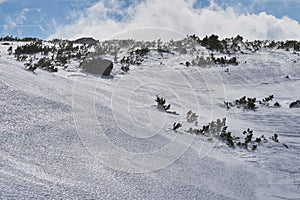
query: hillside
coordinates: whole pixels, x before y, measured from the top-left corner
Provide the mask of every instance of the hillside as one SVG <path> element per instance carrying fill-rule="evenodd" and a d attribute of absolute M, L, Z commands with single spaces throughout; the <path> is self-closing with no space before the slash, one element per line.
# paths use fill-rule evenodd
<path fill-rule="evenodd" d="M 31 39 L 22 40 L 2 38 L 0 44 L 0 83 L 1 93 L 0 126 L 1 130 L 0 149 L 0 199 L 32 199 L 36 198 L 63 199 L 255 199 L 299 199 L 300 172 L 300 117 L 299 108 L 290 108 L 290 104 L 300 99 L 299 93 L 300 81 L 300 59 L 299 42 L 295 41 L 278 42 L 274 41 L 245 41 L 241 36 L 220 40 L 214 35 L 201 39 L 194 35 L 179 41 L 145 41 L 123 40 L 100 41 L 96 44 L 79 44 L 64 40 L 46 41 Z M 88 73 L 82 69 L 82 62 L 99 58 L 109 60 L 114 64 L 109 76 Z M 157 97 L 165 99 L 166 103 L 156 103 Z M 182 125 L 173 131 L 174 123 Z"/>

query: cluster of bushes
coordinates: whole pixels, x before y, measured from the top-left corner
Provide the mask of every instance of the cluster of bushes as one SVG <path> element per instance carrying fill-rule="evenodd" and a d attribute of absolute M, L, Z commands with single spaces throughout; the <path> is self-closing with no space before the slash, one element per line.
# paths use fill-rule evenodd
<path fill-rule="evenodd" d="M 284 42 L 283 41 L 277 42 L 273 41 L 268 44 L 267 47 L 270 48 L 274 48 L 288 50 L 292 49 L 292 50 L 296 51 L 300 51 L 300 41 L 290 40 L 288 40 Z"/>
<path fill-rule="evenodd" d="M 202 128 L 197 128 L 199 127 L 193 128 L 189 128 L 186 132 L 193 134 L 209 137 L 209 140 L 212 140 L 212 137 L 217 138 L 221 140 L 227 144 L 228 146 L 233 147 L 234 145 L 234 141 L 233 143 L 234 138 L 231 134 L 231 132 L 228 132 L 227 129 L 228 128 L 226 125 L 226 118 L 221 119 L 223 120 L 217 119 L 216 121 L 212 121 L 207 125 L 202 126 Z"/>
<path fill-rule="evenodd" d="M 56 72 L 59 70 L 52 64 L 50 59 L 43 57 L 45 58 L 40 58 L 36 64 L 34 64 L 36 68 L 40 68 L 47 71 L 52 72 Z"/>
<path fill-rule="evenodd" d="M 227 60 L 226 56 L 218 58 L 215 58 L 213 54 L 212 55 L 211 57 L 215 64 L 228 65 L 238 65 L 239 63 L 238 64 L 237 59 L 236 57 L 228 58 Z"/>
<path fill-rule="evenodd" d="M 48 54 L 50 58 L 45 57 L 39 58 L 34 58 L 37 61 L 34 65 L 31 56 L 30 60 L 25 64 L 26 68 L 33 72 L 36 68 L 40 68 L 52 72 L 57 72 L 58 70 L 57 66 L 63 66 L 67 67 L 66 65 L 70 59 L 76 59 L 81 60 L 85 58 L 89 52 L 88 51 L 88 45 L 74 46 L 73 42 L 65 40 L 54 40 L 52 45 L 44 45 L 42 41 L 35 41 L 25 45 L 19 46 L 15 49 L 14 54 L 18 61 L 24 61 L 28 60 L 28 55 L 33 55 L 39 53 L 43 55 L 48 56 Z"/>
<path fill-rule="evenodd" d="M 268 141 L 264 135 L 260 136 L 261 137 L 254 138 L 253 132 L 254 131 L 249 128 L 246 130 L 242 132 L 240 136 L 235 136 L 231 133 L 233 132 L 227 131 L 228 127 L 226 124 L 226 118 L 220 119 L 215 120 L 217 121 L 212 121 L 207 125 L 205 125 L 200 128 L 198 126 L 198 122 L 197 120 L 198 116 L 197 114 L 192 112 L 193 111 L 188 111 L 187 116 L 186 118 L 188 123 L 194 123 L 195 127 L 194 128 L 190 127 L 189 129 L 184 131 L 192 134 L 196 134 L 198 136 L 202 136 L 207 137 L 209 141 L 213 140 L 213 138 L 220 139 L 218 140 L 222 141 L 230 147 L 233 147 L 238 146 L 247 149 L 257 150 L 258 145 L 268 142 Z M 278 135 L 274 134 L 270 139 L 275 142 L 279 143 Z M 281 144 L 285 147 L 287 148 L 289 147 L 285 144 Z M 173 127 L 173 131 L 174 129 L 174 125 L 176 125 L 174 122 Z"/>
<path fill-rule="evenodd" d="M 214 62 L 211 58 L 211 57 L 204 58 L 203 56 L 197 56 L 196 58 L 191 61 L 191 64 L 194 66 L 202 66 L 206 67 L 204 66 L 209 66 L 214 64 Z"/>
<path fill-rule="evenodd" d="M 223 43 L 219 40 L 218 41 L 218 36 L 213 34 L 210 36 L 209 37 L 207 36 L 201 40 L 197 35 L 194 34 L 192 35 L 187 36 L 192 39 L 201 45 L 205 47 L 210 50 L 215 51 L 219 51 L 219 52 L 223 51 L 225 47 Z"/>
<path fill-rule="evenodd" d="M 48 46 L 43 46 L 41 41 L 37 41 L 39 42 L 32 42 L 28 44 L 22 45 L 24 46 L 19 46 L 15 49 L 15 53 L 14 53 L 16 57 L 20 56 L 22 54 L 29 54 L 44 53 L 42 54 L 46 55 L 51 51 L 53 51 L 53 48 L 51 48 Z"/>
<path fill-rule="evenodd" d="M 291 40 L 283 41 L 270 41 L 266 40 L 264 41 L 260 40 L 256 40 L 251 42 L 250 41 L 246 41 L 245 44 L 246 49 L 253 51 L 257 51 L 263 48 L 272 49 L 281 49 L 289 51 L 289 50 L 300 51 L 300 41 Z"/>
<path fill-rule="evenodd" d="M 300 41 L 293 40 L 281 41 L 271 41 L 265 40 L 243 41 L 243 37 L 239 35 L 238 35 L 234 38 L 226 38 L 222 40 L 219 40 L 217 35 L 212 34 L 211 36 L 207 36 L 202 39 L 201 39 L 196 35 L 194 34 L 187 37 L 195 41 L 199 44 L 203 46 L 212 51 L 215 51 L 223 53 L 229 54 L 240 51 L 242 53 L 243 53 L 240 48 L 241 43 L 247 50 L 248 50 L 253 52 L 258 51 L 263 48 L 276 49 L 292 50 L 296 51 L 300 51 Z"/>
<path fill-rule="evenodd" d="M 217 57 L 219 58 L 214 57 L 214 56 L 213 52 L 209 57 L 205 58 L 202 56 L 198 56 L 190 62 L 194 66 L 208 66 L 213 64 L 228 65 L 238 65 L 239 63 L 236 57 L 228 58 L 226 56 L 222 57 Z"/>
<path fill-rule="evenodd" d="M 10 46 L 7 50 L 9 54 L 10 55 L 11 55 L 13 50 L 12 46 Z"/>
<path fill-rule="evenodd" d="M 120 61 L 120 63 L 124 66 L 130 67 L 128 66 L 133 65 L 141 65 L 144 60 L 144 57 L 151 51 L 147 48 L 143 48 L 141 49 L 137 49 L 129 53 L 129 56 L 124 56 Z"/>
<path fill-rule="evenodd" d="M 269 141 L 263 134 L 259 137 L 254 137 L 253 131 L 249 128 L 241 133 L 240 135 L 233 135 L 232 132 L 228 131 L 228 127 L 226 124 L 226 118 L 220 119 L 215 120 L 217 121 L 210 121 L 207 125 L 199 126 L 198 117 L 197 113 L 190 110 L 186 114 L 186 120 L 188 124 L 194 124 L 189 129 L 185 130 L 185 132 L 199 136 L 206 137 L 208 141 L 212 141 L 214 138 L 219 140 L 223 142 L 230 147 L 240 147 L 245 149 L 249 149 L 256 150 L 258 146 Z M 168 112 L 170 108 L 170 104 L 167 105 L 165 99 L 158 96 L 156 96 L 156 100 L 158 109 Z M 237 99 L 237 102 L 242 105 L 248 102 L 254 102 L 255 98 L 251 99 L 251 98 L 247 99 L 246 97 L 241 97 L 243 98 Z M 173 125 L 172 130 L 176 131 L 184 125 L 176 121 Z M 274 142 L 279 143 L 278 135 L 276 133 L 268 139 L 272 140 Z M 271 94 L 270 96 L 265 98 L 261 100 L 262 103 L 266 103 L 270 101 L 274 98 Z M 288 145 L 282 144 L 284 147 L 288 148 Z"/>
<path fill-rule="evenodd" d="M 38 68 L 45 70 L 49 72 L 57 72 L 58 70 L 55 66 L 55 64 L 49 59 L 45 57 L 41 58 L 37 61 L 37 62 L 33 64 L 31 59 L 30 61 L 25 63 L 24 66 L 25 64 L 25 69 L 29 71 L 33 71 L 37 69 Z"/>
<path fill-rule="evenodd" d="M 14 41 L 19 42 L 31 42 L 40 41 L 40 39 L 31 37 L 20 38 L 11 36 L 7 36 L 3 37 L 0 37 L 0 41 L 10 42 Z"/>
<path fill-rule="evenodd" d="M 195 41 L 202 46 L 203 46 L 212 51 L 215 51 L 228 54 L 231 54 L 231 52 L 235 52 L 240 50 L 240 48 L 239 44 L 243 43 L 243 37 L 239 35 L 238 35 L 234 38 L 228 38 L 221 40 L 220 41 L 218 36 L 213 34 L 210 37 L 206 36 L 201 40 L 198 36 L 194 34 L 195 35 L 190 35 L 187 37 Z"/>
<path fill-rule="evenodd" d="M 233 102 L 229 102 L 225 101 L 224 102 L 225 107 L 228 109 L 232 107 L 242 108 L 248 110 L 254 110 L 258 108 L 257 106 L 257 102 L 260 105 L 269 107 L 271 102 L 274 98 L 274 95 L 269 95 L 271 96 L 266 97 L 261 100 L 257 101 L 257 99 L 255 98 L 247 98 L 246 96 L 240 97 L 242 98 L 237 99 Z M 273 107 L 280 107 L 281 105 L 277 102 L 276 101 L 273 105 Z"/>

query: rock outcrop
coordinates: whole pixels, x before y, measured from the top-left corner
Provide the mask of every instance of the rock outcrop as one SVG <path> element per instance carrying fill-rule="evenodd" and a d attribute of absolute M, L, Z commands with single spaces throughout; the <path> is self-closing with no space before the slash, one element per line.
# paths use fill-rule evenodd
<path fill-rule="evenodd" d="M 88 58 L 84 60 L 81 64 L 81 67 L 83 70 L 85 72 L 97 75 L 106 76 L 110 76 L 110 74 L 113 68 L 113 62 L 109 60 L 98 57 L 99 58 Z"/>
<path fill-rule="evenodd" d="M 296 101 L 291 103 L 289 107 L 292 108 L 300 108 L 300 100 L 298 100 Z"/>

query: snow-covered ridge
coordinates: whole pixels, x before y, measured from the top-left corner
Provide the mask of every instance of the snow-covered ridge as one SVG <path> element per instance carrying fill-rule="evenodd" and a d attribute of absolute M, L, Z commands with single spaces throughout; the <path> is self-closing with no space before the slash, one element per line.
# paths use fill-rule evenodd
<path fill-rule="evenodd" d="M 274 43 L 279 46 L 270 47 L 271 42 L 238 42 L 237 46 L 229 47 L 234 42 L 228 42 L 228 52 L 214 49 L 208 49 L 196 39 L 187 38 L 181 41 L 172 41 L 165 43 L 158 41 L 144 41 L 123 40 L 103 41 L 94 46 L 72 43 L 65 41 L 41 41 L 41 47 L 49 47 L 49 53 L 20 54 L 19 61 L 14 53 L 17 48 L 33 41 L 1 41 L 0 46 L 1 130 L 0 197 L 4 199 L 33 198 L 78 198 L 111 199 L 136 198 L 149 199 L 294 199 L 299 198 L 300 169 L 299 108 L 289 108 L 290 104 L 299 99 L 300 73 L 299 65 L 300 57 L 297 47 L 277 48 L 286 43 Z M 224 118 L 232 136 L 247 136 L 242 131 L 253 131 L 253 140 L 263 135 L 269 142 L 258 144 L 256 149 L 240 147 L 236 144 L 233 149 L 216 137 L 191 134 L 188 128 L 201 129 L 209 123 Z M 111 77 L 107 78 L 82 72 L 80 64 L 83 60 L 97 56 L 113 61 L 114 65 Z M 34 72 L 24 70 L 24 64 L 32 60 L 33 65 L 43 58 L 59 70 L 51 73 L 38 67 Z M 256 103 L 257 109 L 253 110 L 244 107 L 242 96 L 261 100 L 270 95 L 275 96 L 268 106 Z M 180 115 L 173 115 L 157 109 L 155 100 L 156 96 L 164 97 L 171 110 Z M 224 58 L 236 57 L 238 64 L 218 63 Z M 195 121 L 186 119 L 189 109 L 198 115 L 196 127 Z M 238 98 L 239 103 L 227 109 L 223 101 L 235 103 Z M 176 131 L 172 130 L 174 122 L 183 124 Z M 107 142 L 109 141 L 120 150 L 111 149 Z M 277 133 L 279 142 L 269 139 Z M 281 107 L 273 106 L 277 100 Z M 147 173 L 133 174 L 137 172 L 151 171 Z M 153 158 L 150 152 L 156 152 Z M 171 144 L 170 150 L 165 147 Z M 251 48 L 255 44 L 258 49 Z M 65 50 L 59 54 L 60 48 Z M 7 50 L 12 46 L 11 52 Z"/>

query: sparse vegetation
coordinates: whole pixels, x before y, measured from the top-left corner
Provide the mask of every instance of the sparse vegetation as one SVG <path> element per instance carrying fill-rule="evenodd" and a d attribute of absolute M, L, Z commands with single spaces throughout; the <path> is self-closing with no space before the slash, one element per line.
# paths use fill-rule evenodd
<path fill-rule="evenodd" d="M 173 130 L 175 131 L 181 127 L 182 127 L 182 124 L 180 123 L 176 123 L 176 121 L 173 125 Z"/>
<path fill-rule="evenodd" d="M 261 100 L 257 101 L 257 99 L 255 98 L 247 98 L 246 96 L 240 97 L 242 98 L 237 99 L 233 102 L 230 102 L 224 101 L 224 106 L 228 109 L 232 107 L 242 108 L 246 110 L 253 110 L 253 111 L 257 109 L 258 107 L 258 105 L 267 107 L 271 107 L 271 102 L 274 98 L 274 95 L 269 95 L 271 96 L 266 97 Z M 277 102 L 275 102 L 272 107 L 281 107 L 281 105 Z"/>
<path fill-rule="evenodd" d="M 89 52 L 88 51 L 88 45 L 76 46 L 73 45 L 73 42 L 65 40 L 54 40 L 45 44 L 42 40 L 32 39 L 28 38 L 23 40 L 27 42 L 31 42 L 21 46 L 17 46 L 14 52 L 14 57 L 15 55 L 16 60 L 23 62 L 24 61 L 28 61 L 24 65 L 27 70 L 33 71 L 37 68 L 40 68 L 50 72 L 57 72 L 58 70 L 57 66 L 64 66 L 64 69 L 67 68 L 67 63 L 71 60 L 81 60 L 85 58 Z M 12 52 L 12 48 L 8 48 L 9 52 Z M 3 40 L 8 40 L 12 39 L 8 37 Z"/>
<path fill-rule="evenodd" d="M 177 111 L 169 111 L 171 106 L 171 104 L 168 104 L 167 106 L 166 101 L 164 98 L 160 98 L 157 94 L 156 96 L 156 97 L 155 101 L 157 102 L 157 107 L 158 109 L 166 112 L 170 114 L 174 114 L 179 115 L 175 112 Z"/>

